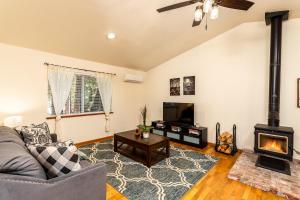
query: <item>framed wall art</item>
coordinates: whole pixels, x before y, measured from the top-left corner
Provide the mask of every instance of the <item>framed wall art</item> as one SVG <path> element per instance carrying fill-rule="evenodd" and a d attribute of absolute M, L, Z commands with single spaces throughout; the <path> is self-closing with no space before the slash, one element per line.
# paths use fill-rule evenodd
<path fill-rule="evenodd" d="M 183 80 L 183 91 L 184 95 L 195 95 L 195 76 L 187 76 L 189 77 L 184 77 Z"/>
<path fill-rule="evenodd" d="M 171 79 L 170 80 L 170 96 L 180 96 L 180 78 L 173 78 Z"/>

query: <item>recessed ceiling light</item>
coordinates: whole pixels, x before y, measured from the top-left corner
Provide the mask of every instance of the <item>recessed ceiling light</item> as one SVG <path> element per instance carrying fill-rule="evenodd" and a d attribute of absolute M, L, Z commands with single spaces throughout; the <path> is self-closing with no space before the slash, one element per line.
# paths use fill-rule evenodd
<path fill-rule="evenodd" d="M 108 32 L 110 33 L 107 33 L 107 38 L 110 40 L 112 40 L 116 38 L 116 33 L 112 32 Z"/>

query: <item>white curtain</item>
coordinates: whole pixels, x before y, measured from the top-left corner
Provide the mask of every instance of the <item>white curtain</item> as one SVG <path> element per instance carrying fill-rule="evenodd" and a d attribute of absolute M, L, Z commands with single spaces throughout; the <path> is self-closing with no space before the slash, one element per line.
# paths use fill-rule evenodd
<path fill-rule="evenodd" d="M 61 120 L 61 116 L 60 116 L 62 112 L 65 107 L 66 102 L 69 96 L 74 76 L 74 70 L 61 67 L 52 66 L 48 66 L 48 79 L 52 94 L 54 107 L 56 115 L 55 127 L 55 131 L 57 135 L 61 138 L 62 136 L 60 121 Z"/>
<path fill-rule="evenodd" d="M 105 131 L 107 132 L 111 131 L 110 130 L 109 124 L 110 116 L 112 101 L 112 75 L 108 74 L 96 74 L 97 82 L 99 90 L 105 115 L 105 121 L 106 119 L 105 127 Z"/>

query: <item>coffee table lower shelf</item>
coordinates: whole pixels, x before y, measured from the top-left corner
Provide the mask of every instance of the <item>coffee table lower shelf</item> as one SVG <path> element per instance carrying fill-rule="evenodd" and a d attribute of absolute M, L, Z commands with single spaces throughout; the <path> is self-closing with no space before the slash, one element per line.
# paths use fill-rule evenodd
<path fill-rule="evenodd" d="M 168 158 L 170 153 L 169 154 L 170 148 L 169 139 L 166 138 L 166 139 L 160 142 L 154 144 L 148 145 L 142 142 L 139 142 L 139 140 L 128 140 L 128 138 L 118 137 L 118 135 L 114 135 L 114 151 L 119 153 L 134 160 L 143 164 L 149 167 L 161 161 L 166 158 Z M 156 137 L 158 136 L 153 136 Z"/>
<path fill-rule="evenodd" d="M 138 149 L 134 149 L 134 147 L 131 147 L 127 145 L 125 146 L 127 147 L 119 148 L 115 151 L 121 154 L 145 165 L 148 167 L 150 167 L 163 160 L 164 159 L 170 157 L 165 154 L 167 153 L 162 153 L 157 151 L 153 152 L 151 152 L 151 160 L 149 164 L 147 161 L 147 155 L 145 151 Z"/>

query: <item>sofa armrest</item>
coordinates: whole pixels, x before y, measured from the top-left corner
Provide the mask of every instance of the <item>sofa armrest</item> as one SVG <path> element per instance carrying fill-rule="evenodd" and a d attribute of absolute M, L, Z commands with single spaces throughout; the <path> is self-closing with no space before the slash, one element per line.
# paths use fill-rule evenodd
<path fill-rule="evenodd" d="M 53 133 L 52 135 L 51 133 L 51 139 L 53 143 L 54 141 L 54 143 L 58 141 L 57 138 L 57 134 Z"/>
<path fill-rule="evenodd" d="M 0 199 L 11 200 L 20 200 L 18 199 L 27 200 L 81 200 L 85 199 L 94 200 L 106 200 L 106 165 L 103 163 L 97 163 L 97 164 L 89 166 L 79 171 L 70 173 L 69 174 L 52 179 L 48 180 L 42 180 L 34 178 L 28 177 L 9 175 L 0 176 Z"/>

